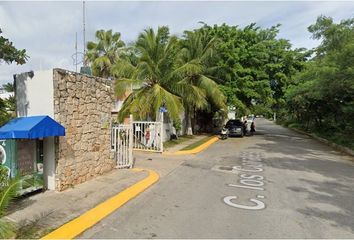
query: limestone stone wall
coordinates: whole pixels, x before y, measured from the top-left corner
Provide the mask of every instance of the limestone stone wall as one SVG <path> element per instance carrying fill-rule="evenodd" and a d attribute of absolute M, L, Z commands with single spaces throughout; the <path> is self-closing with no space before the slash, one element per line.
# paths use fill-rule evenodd
<path fill-rule="evenodd" d="M 106 172 L 110 171 L 115 165 L 114 156 L 110 148 L 110 141 L 111 133 L 110 128 L 111 114 L 114 98 L 113 82 L 111 80 L 99 78 L 58 69 L 53 69 L 54 96 L 54 118 L 66 128 L 66 136 L 59 138 L 55 153 L 56 157 L 56 190 L 61 191 L 71 186 L 81 183 Z"/>

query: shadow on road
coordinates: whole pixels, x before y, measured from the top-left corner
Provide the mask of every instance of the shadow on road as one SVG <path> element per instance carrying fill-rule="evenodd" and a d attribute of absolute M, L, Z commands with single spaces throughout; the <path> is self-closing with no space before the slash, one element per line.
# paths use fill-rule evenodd
<path fill-rule="evenodd" d="M 296 211 L 306 216 L 310 216 L 329 221 L 332 226 L 348 228 L 354 233 L 354 166 L 353 162 L 344 160 L 351 158 L 337 152 L 326 146 L 306 136 L 300 135 L 286 129 L 273 127 L 275 131 L 269 131 L 263 132 L 265 141 L 262 143 L 258 143 L 248 149 L 250 150 L 255 149 L 265 151 L 268 156 L 263 163 L 270 168 L 293 171 L 298 171 L 299 178 L 294 179 L 297 184 L 287 187 L 288 190 L 301 194 L 305 197 L 304 207 L 296 209 Z M 298 182 L 302 183 L 299 188 Z M 293 182 L 289 180 L 289 185 Z"/>
<path fill-rule="evenodd" d="M 354 234 L 354 220 L 353 216 L 354 208 L 353 202 L 354 190 L 346 185 L 337 182 L 331 181 L 325 181 L 323 182 L 307 180 L 308 179 L 302 179 L 303 182 L 311 185 L 311 190 L 306 188 L 292 187 L 287 188 L 292 191 L 306 193 L 307 199 L 315 203 L 330 205 L 327 209 L 322 209 L 318 207 L 308 207 L 300 209 L 297 209 L 297 211 L 304 215 L 311 216 L 327 220 L 328 220 L 334 223 L 330 224 L 335 227 L 345 227 L 349 228 Z M 334 206 L 336 209 L 332 210 L 330 209 Z"/>

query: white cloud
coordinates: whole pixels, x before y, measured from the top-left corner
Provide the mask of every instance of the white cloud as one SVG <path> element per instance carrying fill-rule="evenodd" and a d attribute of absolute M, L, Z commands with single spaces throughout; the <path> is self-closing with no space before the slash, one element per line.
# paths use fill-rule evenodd
<path fill-rule="evenodd" d="M 225 23 L 232 25 L 244 26 L 254 22 L 263 27 L 269 27 L 278 23 L 282 24 L 279 37 L 288 39 L 297 47 L 313 48 L 318 42 L 310 39 L 310 35 L 307 31 L 307 27 L 314 22 L 320 14 L 331 16 L 337 21 L 354 16 L 354 2 L 283 2 L 279 1 L 271 2 L 262 1 L 258 2 L 204 2 L 200 1 L 194 2 L 93 2 L 89 0 L 86 4 L 87 14 L 86 24 L 87 30 L 87 40 L 93 40 L 95 31 L 99 29 L 112 29 L 121 33 L 124 41 L 133 41 L 142 30 L 147 27 L 156 27 L 162 25 L 169 25 L 173 34 L 181 34 L 183 30 L 196 28 L 200 26 L 199 21 L 203 21 L 210 25 Z M 0 26 L 3 30 L 5 36 L 11 39 L 17 48 L 25 48 L 30 56 L 28 63 L 22 66 L 0 64 L 0 85 L 11 80 L 14 73 L 25 71 L 60 67 L 74 70 L 71 57 L 74 52 L 75 34 L 78 31 L 79 48 L 82 52 L 82 2 L 0 2 Z"/>

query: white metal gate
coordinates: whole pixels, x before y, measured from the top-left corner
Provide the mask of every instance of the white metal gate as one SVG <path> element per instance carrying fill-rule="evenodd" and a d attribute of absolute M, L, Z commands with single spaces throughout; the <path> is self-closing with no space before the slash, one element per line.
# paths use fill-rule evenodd
<path fill-rule="evenodd" d="M 138 150 L 158 152 L 163 152 L 163 135 L 162 137 L 163 129 L 163 123 L 161 122 L 143 121 L 133 121 L 133 148 L 134 150 Z"/>
<path fill-rule="evenodd" d="M 131 168 L 133 165 L 133 157 L 132 153 L 133 145 L 133 138 L 132 125 L 119 125 L 115 126 L 112 126 L 112 133 L 111 140 L 112 138 L 111 147 L 112 149 L 115 153 L 115 158 L 117 162 L 117 168 Z"/>

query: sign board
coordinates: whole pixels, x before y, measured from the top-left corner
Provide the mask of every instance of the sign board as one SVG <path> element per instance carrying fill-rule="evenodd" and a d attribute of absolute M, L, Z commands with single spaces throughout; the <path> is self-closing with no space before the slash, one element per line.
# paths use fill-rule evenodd
<path fill-rule="evenodd" d="M 165 107 L 160 107 L 159 110 L 159 112 L 163 112 L 163 113 L 167 112 L 167 108 Z"/>

